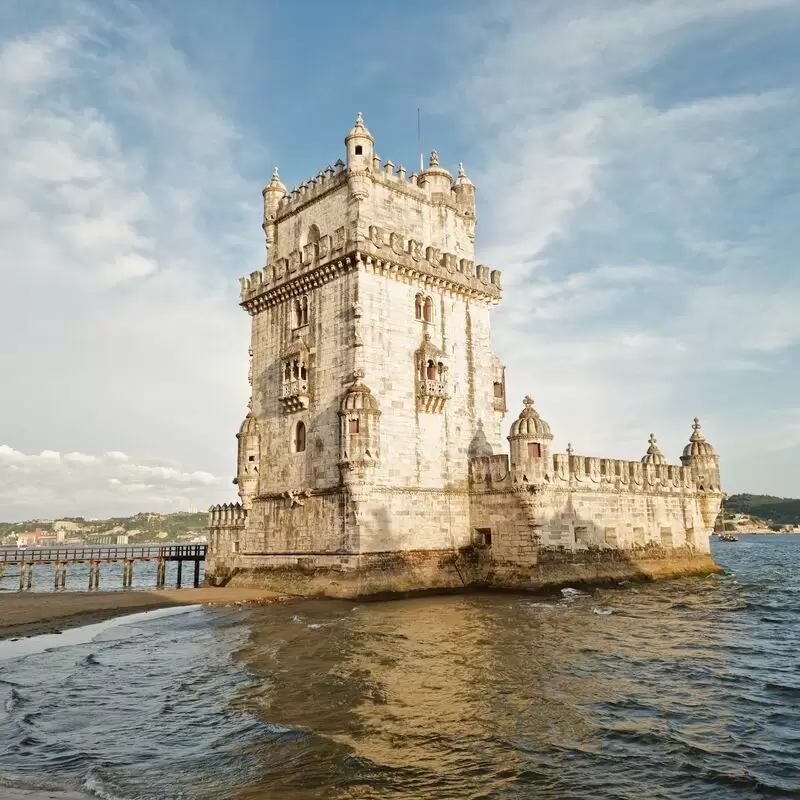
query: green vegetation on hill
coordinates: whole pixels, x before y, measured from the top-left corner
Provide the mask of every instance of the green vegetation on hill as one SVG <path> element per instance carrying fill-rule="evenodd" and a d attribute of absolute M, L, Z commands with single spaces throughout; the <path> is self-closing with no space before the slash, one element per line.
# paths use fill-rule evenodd
<path fill-rule="evenodd" d="M 79 537 L 84 539 L 105 535 L 128 534 L 130 543 L 153 541 L 175 541 L 188 539 L 205 534 L 209 515 L 205 512 L 192 513 L 184 512 L 177 512 L 169 514 L 140 513 L 130 517 L 111 518 L 102 520 L 87 520 L 81 517 L 65 517 L 58 520 L 29 520 L 17 523 L 0 523 L 0 542 L 8 535 L 39 528 L 43 531 L 54 532 L 58 527 L 65 528 L 66 537 Z"/>
<path fill-rule="evenodd" d="M 791 525 L 800 525 L 800 499 L 781 498 L 767 495 L 736 494 L 728 497 L 723 504 L 724 511 L 728 514 L 738 513 L 760 518 L 772 526 Z"/>

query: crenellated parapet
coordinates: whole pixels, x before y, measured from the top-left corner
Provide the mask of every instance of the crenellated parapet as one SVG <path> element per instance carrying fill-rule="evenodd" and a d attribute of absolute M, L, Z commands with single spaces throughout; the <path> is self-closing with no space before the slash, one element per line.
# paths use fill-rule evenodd
<path fill-rule="evenodd" d="M 354 252 L 355 242 L 348 241 L 344 226 L 331 233 L 321 236 L 316 246 L 310 245 L 240 279 L 240 305 L 252 314 L 328 282 L 343 272 L 359 268 L 406 282 L 415 282 L 424 286 L 435 286 L 459 295 L 482 299 L 494 303 L 501 298 L 501 272 L 441 250 L 407 238 L 400 232 L 390 232 L 372 225 L 369 238 Z"/>
<path fill-rule="evenodd" d="M 240 503 L 233 504 L 227 503 L 209 507 L 209 522 L 208 527 L 214 531 L 223 530 L 240 530 L 244 528 L 247 516 L 247 513 Z"/>
<path fill-rule="evenodd" d="M 577 491 L 590 491 L 658 493 L 668 492 L 683 493 L 696 490 L 691 469 L 677 465 L 649 465 L 642 462 L 584 456 L 567 453 L 554 453 L 550 459 L 544 459 L 539 478 L 516 475 L 510 468 L 506 454 L 470 459 L 470 482 L 476 491 L 488 491 L 507 490 L 520 483 L 545 489 L 561 489 Z"/>

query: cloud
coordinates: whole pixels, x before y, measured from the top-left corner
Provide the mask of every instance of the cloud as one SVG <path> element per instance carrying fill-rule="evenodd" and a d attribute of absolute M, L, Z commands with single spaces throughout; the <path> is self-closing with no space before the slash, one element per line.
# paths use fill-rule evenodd
<path fill-rule="evenodd" d="M 782 83 L 781 71 L 750 71 L 755 31 L 800 28 L 800 5 L 792 0 L 720 0 L 712 2 L 594 0 L 567 4 L 500 2 L 467 16 L 462 28 L 492 32 L 480 39 L 454 93 L 459 105 L 450 109 L 482 144 L 473 176 L 479 193 L 479 259 L 503 269 L 503 312 L 494 316 L 495 349 L 506 362 L 511 411 L 525 391 L 531 391 L 562 448 L 570 438 L 579 452 L 637 458 L 645 452 L 648 429 L 659 423 L 659 440 L 674 461 L 684 443 L 692 415 L 700 412 L 721 455 L 728 488 L 746 490 L 748 444 L 741 439 L 742 419 L 761 419 L 767 441 L 780 430 L 777 422 L 763 411 L 765 403 L 783 408 L 800 389 L 795 370 L 785 368 L 800 348 L 800 280 L 794 259 L 800 240 L 796 224 L 797 194 L 785 177 L 800 168 L 800 150 L 792 133 L 800 122 L 800 102 L 794 86 Z M 743 374 L 768 373 L 774 383 L 768 400 L 758 384 L 743 382 Z M 784 492 L 797 489 L 777 468 L 771 477 Z"/>
<path fill-rule="evenodd" d="M 188 469 L 180 465 L 153 461 L 137 462 L 119 458 L 121 452 L 96 455 L 73 452 L 64 455 L 50 449 L 37 454 L 27 454 L 0 444 L 0 505 L 13 520 L 37 517 L 84 516 L 88 513 L 105 516 L 134 513 L 145 508 L 156 511 L 174 511 L 207 506 L 208 491 L 219 492 L 227 482 L 208 472 Z"/>
<path fill-rule="evenodd" d="M 156 454 L 197 464 L 184 481 L 214 488 L 210 475 L 233 463 L 233 434 L 246 410 L 247 318 L 237 307 L 237 277 L 263 263 L 263 243 L 258 230 L 260 185 L 243 178 L 236 158 L 258 158 L 260 145 L 241 143 L 234 125 L 210 101 L 201 79 L 170 40 L 167 28 L 131 3 L 53 5 L 40 25 L 32 13 L 29 30 L 9 26 L 0 41 L 0 161 L 5 179 L 0 186 L 0 296 L 11 299 L 0 316 L 0 371 L 18 388 L 0 395 L 0 418 L 16 421 L 12 453 L 0 453 L 26 469 L 55 458 L 55 450 L 20 459 L 16 452 L 39 452 L 46 444 L 66 454 L 58 459 L 75 467 L 90 458 L 102 464 L 134 454 L 134 464 Z M 54 494 L 41 497 L 43 511 L 58 500 Z M 153 472 L 145 483 L 168 479 Z M 230 487 L 219 499 L 231 500 Z"/>

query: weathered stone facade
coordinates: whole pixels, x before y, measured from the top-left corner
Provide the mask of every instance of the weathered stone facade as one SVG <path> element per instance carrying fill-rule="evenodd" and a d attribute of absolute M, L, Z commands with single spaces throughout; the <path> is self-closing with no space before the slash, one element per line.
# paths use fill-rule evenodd
<path fill-rule="evenodd" d="M 345 139 L 346 157 L 288 193 L 275 172 L 263 193 L 267 265 L 241 280 L 241 305 L 251 316 L 251 407 L 238 435 L 238 485 L 241 503 L 210 509 L 209 581 L 276 586 L 288 591 L 345 596 L 475 585 L 534 586 L 560 582 L 566 573 L 586 581 L 637 573 L 659 575 L 714 568 L 708 553 L 710 532 L 721 502 L 717 455 L 701 434 L 698 422 L 680 465 L 668 465 L 653 439 L 641 463 L 550 452 L 552 434 L 528 398 L 508 437 L 510 455 L 502 454 L 505 407 L 505 370 L 491 349 L 490 310 L 501 298 L 500 272 L 474 262 L 475 189 L 460 167 L 455 181 L 432 152 L 428 169 L 410 175 L 374 154 L 374 141 L 360 117 Z"/>

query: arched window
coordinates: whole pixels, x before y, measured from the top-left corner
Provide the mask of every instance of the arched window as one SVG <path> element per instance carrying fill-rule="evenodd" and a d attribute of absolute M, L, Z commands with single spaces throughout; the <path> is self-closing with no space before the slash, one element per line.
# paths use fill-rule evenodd
<path fill-rule="evenodd" d="M 439 380 L 443 380 L 444 378 L 444 366 L 443 362 L 439 361 L 437 365 L 437 376 Z"/>
<path fill-rule="evenodd" d="M 307 369 L 305 363 L 306 362 L 301 362 L 300 369 L 300 379 L 305 380 L 307 376 Z"/>
<path fill-rule="evenodd" d="M 284 375 L 284 379 L 286 380 L 290 380 L 291 378 L 291 363 L 292 362 L 288 361 L 285 364 Z"/>
<path fill-rule="evenodd" d="M 298 421 L 295 431 L 294 444 L 294 449 L 296 453 L 304 452 L 306 448 L 306 430 L 305 423 L 301 421 Z"/>
<path fill-rule="evenodd" d="M 293 378 L 295 379 L 299 378 L 300 375 L 298 361 L 294 360 L 296 361 L 293 361 Z"/>
<path fill-rule="evenodd" d="M 421 294 L 417 294 L 415 298 L 415 319 L 420 320 L 423 318 L 423 299 Z"/>
<path fill-rule="evenodd" d="M 431 360 L 429 360 L 427 366 L 427 380 L 436 380 L 436 367 L 435 363 Z"/>
<path fill-rule="evenodd" d="M 426 297 L 424 301 L 423 312 L 423 317 L 424 321 L 429 323 L 432 322 L 433 316 L 433 305 L 432 301 L 430 297 Z"/>

